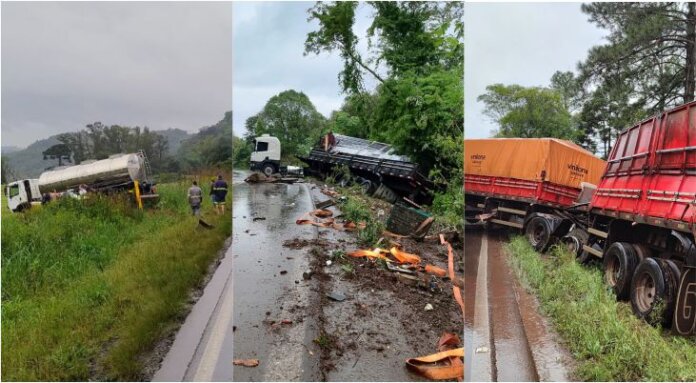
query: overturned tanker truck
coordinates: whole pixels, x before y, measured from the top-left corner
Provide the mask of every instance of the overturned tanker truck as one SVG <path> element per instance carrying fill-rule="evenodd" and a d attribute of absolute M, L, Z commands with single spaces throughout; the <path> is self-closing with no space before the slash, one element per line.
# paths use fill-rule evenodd
<path fill-rule="evenodd" d="M 467 224 L 503 225 L 520 229 L 535 249 L 542 252 L 555 242 L 564 243 L 580 262 L 601 261 L 605 280 L 620 300 L 630 300 L 634 314 L 654 324 L 660 324 L 681 335 L 696 335 L 696 247 L 694 240 L 696 223 L 696 102 L 669 110 L 626 129 L 620 133 L 606 163 L 572 143 L 551 139 L 465 140 L 465 191 Z"/>
<path fill-rule="evenodd" d="M 78 190 L 82 188 L 97 192 L 109 192 L 126 191 L 132 193 L 135 203 L 141 208 L 146 204 L 154 204 L 158 202 L 159 198 L 148 179 L 149 164 L 145 155 L 142 151 L 137 153 L 111 155 L 108 159 L 84 161 L 78 165 L 57 168 L 43 172 L 38 179 L 27 179 L 15 181 L 7 184 L 5 191 L 8 201 L 8 208 L 13 212 L 19 212 L 48 201 L 48 195 L 71 195 L 79 198 Z"/>
<path fill-rule="evenodd" d="M 308 165 L 304 173 L 323 177 L 333 174 L 337 166 L 346 165 L 350 171 L 352 179 L 337 180 L 343 185 L 348 182 L 354 182 L 360 185 L 366 194 L 373 195 L 393 203 L 400 197 L 405 197 L 417 203 L 430 204 L 433 198 L 432 191 L 438 187 L 423 175 L 418 164 L 413 163 L 407 156 L 395 154 L 393 148 L 388 144 L 332 133 L 328 133 L 320 138 L 307 156 L 297 156 Z"/>

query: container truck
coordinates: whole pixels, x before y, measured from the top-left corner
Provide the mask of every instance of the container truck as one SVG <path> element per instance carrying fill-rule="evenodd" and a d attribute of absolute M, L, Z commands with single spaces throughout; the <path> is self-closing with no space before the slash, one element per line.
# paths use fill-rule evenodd
<path fill-rule="evenodd" d="M 338 166 L 347 166 L 355 182 L 360 185 L 364 192 L 369 195 L 374 195 L 393 203 L 401 197 L 405 197 L 414 202 L 428 204 L 432 202 L 432 192 L 437 186 L 423 175 L 418 164 L 414 163 L 406 156 L 396 154 L 393 148 L 388 144 L 332 133 L 328 133 L 320 138 L 309 154 L 297 157 L 307 164 L 306 172 L 322 177 L 334 173 Z"/>
<path fill-rule="evenodd" d="M 144 201 L 157 201 L 159 197 L 151 188 L 151 184 L 147 179 L 148 162 L 143 152 L 138 153 L 122 154 L 113 155 L 106 159 L 95 161 L 85 161 L 78 165 L 63 167 L 43 172 L 38 179 L 28 179 L 20 180 L 7 184 L 5 190 L 8 201 L 8 207 L 13 212 L 19 212 L 32 206 L 46 202 L 48 194 L 67 193 L 76 195 L 75 191 L 83 187 L 89 190 L 98 191 L 112 191 L 127 190 L 132 191 L 137 204 L 141 208 Z"/>
<path fill-rule="evenodd" d="M 680 335 L 696 335 L 696 247 L 693 240 L 696 224 L 696 102 L 669 110 L 626 129 L 620 133 L 606 163 L 576 146 L 573 160 L 562 150 L 544 149 L 528 140 L 518 140 L 519 149 L 505 141 L 488 141 L 487 145 L 499 148 L 483 150 L 487 146 L 473 140 L 465 140 L 465 191 L 467 223 L 491 222 L 520 229 L 535 249 L 542 251 L 555 241 L 563 242 L 580 262 L 601 261 L 605 280 L 620 300 L 630 300 L 634 314 L 652 323 L 670 327 Z M 482 164 L 489 156 L 502 163 L 489 166 Z M 567 142 L 566 149 L 575 146 Z"/>

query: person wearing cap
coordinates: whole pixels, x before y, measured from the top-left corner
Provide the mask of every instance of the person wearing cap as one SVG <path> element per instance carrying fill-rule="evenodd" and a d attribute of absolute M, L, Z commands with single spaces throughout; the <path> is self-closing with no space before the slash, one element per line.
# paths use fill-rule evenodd
<path fill-rule="evenodd" d="M 227 183 L 223 180 L 222 175 L 218 175 L 217 181 L 213 185 L 212 189 L 213 195 L 213 202 L 216 210 L 220 215 L 224 214 L 225 210 L 225 201 L 228 189 Z"/>

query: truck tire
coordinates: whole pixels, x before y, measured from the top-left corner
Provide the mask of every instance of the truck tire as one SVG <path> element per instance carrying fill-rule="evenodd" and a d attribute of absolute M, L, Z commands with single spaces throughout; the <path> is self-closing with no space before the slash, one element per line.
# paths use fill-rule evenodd
<path fill-rule="evenodd" d="M 605 282 L 612 288 L 618 300 L 625 301 L 629 299 L 631 295 L 631 281 L 636 268 L 640 261 L 632 244 L 624 242 L 615 242 L 609 246 L 608 250 L 604 253 L 603 260 Z"/>
<path fill-rule="evenodd" d="M 681 268 L 677 263 L 672 260 L 661 260 L 661 266 L 665 277 L 666 297 L 663 315 L 662 325 L 666 328 L 671 327 L 679 291 L 681 279 Z"/>
<path fill-rule="evenodd" d="M 364 195 L 368 195 L 368 196 L 373 194 L 376 188 L 374 183 L 368 179 L 364 179 L 360 182 L 360 186 L 362 191 Z"/>
<path fill-rule="evenodd" d="M 549 244 L 551 236 L 551 226 L 546 218 L 539 216 L 534 216 L 527 224 L 525 230 L 525 234 L 530 245 L 538 252 L 543 252 Z"/>
<path fill-rule="evenodd" d="M 567 235 L 563 237 L 562 241 L 565 245 L 567 250 L 573 254 L 574 254 L 576 258 L 580 257 L 583 251 L 583 246 L 587 243 L 589 236 L 587 232 L 579 228 L 573 228 Z"/>
<path fill-rule="evenodd" d="M 267 163 L 268 164 L 264 164 L 262 168 L 262 171 L 268 178 L 276 172 L 275 167 L 273 164 Z"/>
<path fill-rule="evenodd" d="M 661 324 L 663 325 L 668 324 L 671 320 L 671 315 L 666 315 L 673 311 L 674 303 L 674 297 L 671 286 L 666 283 L 666 279 L 671 281 L 672 275 L 666 277 L 665 273 L 670 273 L 668 264 L 662 265 L 664 261 L 653 258 L 645 258 L 638 266 L 633 277 L 631 292 L 631 305 L 635 315 L 653 325 Z"/>

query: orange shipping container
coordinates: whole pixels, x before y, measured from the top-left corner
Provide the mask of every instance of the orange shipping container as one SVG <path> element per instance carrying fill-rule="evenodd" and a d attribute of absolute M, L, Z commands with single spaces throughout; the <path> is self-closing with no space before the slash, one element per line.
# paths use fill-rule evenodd
<path fill-rule="evenodd" d="M 588 182 L 597 186 L 606 166 L 606 162 L 579 146 L 569 141 L 549 138 L 498 138 L 496 139 L 468 139 L 464 141 L 465 172 L 466 176 L 473 175 L 512 178 L 533 181 L 545 181 L 573 188 L 581 188 L 581 182 Z"/>

